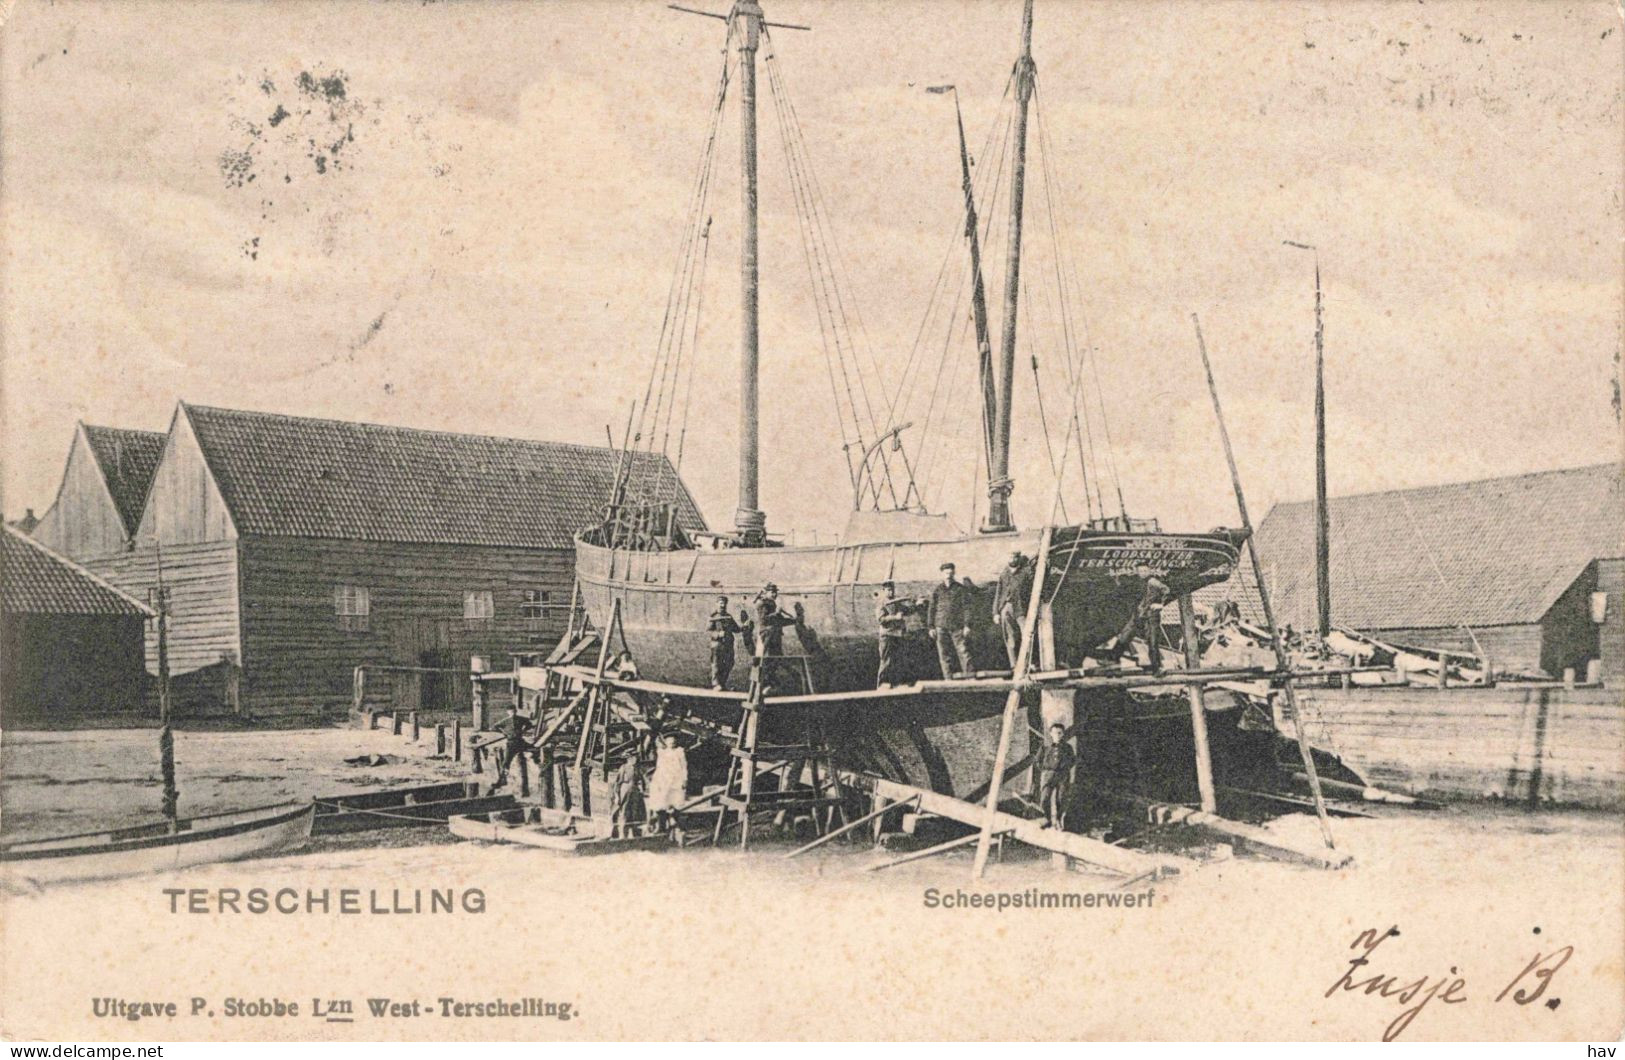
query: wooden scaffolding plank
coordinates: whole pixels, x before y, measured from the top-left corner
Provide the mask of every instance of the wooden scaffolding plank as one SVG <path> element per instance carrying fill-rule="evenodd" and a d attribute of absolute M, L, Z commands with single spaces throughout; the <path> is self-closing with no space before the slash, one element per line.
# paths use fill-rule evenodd
<path fill-rule="evenodd" d="M 1115 846 L 1084 836 L 1046 827 L 1042 821 L 1025 819 L 1003 812 L 993 814 L 993 830 L 1034 847 L 1065 855 L 1081 862 L 1127 876 L 1149 873 L 1169 874 L 1194 865 L 1190 860 L 1169 855 L 1151 855 Z M 909 785 L 842 770 L 840 774 L 844 785 L 898 802 L 916 799 L 921 810 L 980 829 L 988 817 L 985 807 Z"/>

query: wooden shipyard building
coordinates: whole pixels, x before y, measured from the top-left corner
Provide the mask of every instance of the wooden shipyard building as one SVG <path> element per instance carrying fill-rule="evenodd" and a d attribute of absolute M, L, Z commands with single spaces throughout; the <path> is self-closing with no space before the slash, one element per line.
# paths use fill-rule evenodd
<path fill-rule="evenodd" d="M 121 476 L 127 465 L 108 458 L 110 431 L 80 426 L 55 506 L 41 518 L 36 534 L 139 599 L 148 599 L 161 565 L 170 603 L 170 656 L 179 713 L 235 712 L 253 718 L 334 713 L 350 705 L 357 665 L 468 672 L 470 658 L 552 646 L 565 628 L 573 583 L 573 534 L 596 521 L 610 497 L 623 455 L 610 448 L 458 434 L 180 404 L 151 462 L 130 455 L 130 463 L 150 468 L 135 517 L 126 515 L 134 487 Z M 434 709 L 466 703 L 469 681 L 454 674 L 405 673 L 367 685 L 373 704 Z M 685 529 L 704 530 L 699 510 L 666 457 L 643 453 L 629 463 L 626 489 L 645 499 L 673 502 Z M 148 631 L 147 670 L 156 670 L 156 640 Z M 117 432 L 143 452 L 145 432 Z"/>
<path fill-rule="evenodd" d="M 1332 622 L 1405 645 L 1478 652 L 1488 655 L 1497 671 L 1560 676 L 1571 667 L 1582 681 L 1592 660 L 1599 660 L 1602 680 L 1615 688 L 1625 683 L 1625 477 L 1615 463 L 1331 499 L 1329 506 Z M 1314 505 L 1310 502 L 1276 504 L 1257 531 L 1264 572 L 1280 622 L 1304 631 L 1315 628 Z M 1205 591 L 1202 602 L 1230 596 L 1250 618 L 1259 617 L 1249 571 L 1245 578 Z"/>
<path fill-rule="evenodd" d="M 0 719 L 7 725 L 46 718 L 141 711 L 147 681 L 143 653 L 143 627 L 151 613 L 144 604 L 15 528 L 6 527 L 0 535 L 0 678 Z"/>

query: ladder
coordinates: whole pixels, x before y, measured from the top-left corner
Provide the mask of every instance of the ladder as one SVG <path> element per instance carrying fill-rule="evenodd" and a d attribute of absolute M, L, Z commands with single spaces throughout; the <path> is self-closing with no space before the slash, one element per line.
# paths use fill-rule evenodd
<path fill-rule="evenodd" d="M 845 820 L 845 795 L 822 728 L 822 719 L 815 712 L 803 711 L 801 739 L 793 743 L 762 743 L 761 735 L 765 690 L 763 675 L 767 663 L 798 659 L 809 694 L 813 689 L 808 661 L 802 656 L 754 656 L 748 698 L 743 704 L 731 754 L 727 780 L 718 798 L 719 810 L 711 841 L 717 846 L 731 824 L 739 827 L 741 850 L 748 849 L 752 815 L 771 813 L 781 823 L 797 816 L 808 816 L 820 837 Z M 777 773 L 777 784 L 770 789 L 759 783 Z"/>

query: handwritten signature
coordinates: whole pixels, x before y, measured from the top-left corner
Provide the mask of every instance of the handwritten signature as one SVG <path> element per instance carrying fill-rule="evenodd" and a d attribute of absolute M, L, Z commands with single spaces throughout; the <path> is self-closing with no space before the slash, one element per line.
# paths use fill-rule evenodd
<path fill-rule="evenodd" d="M 1398 1038 L 1430 1003 L 1436 1000 L 1445 1005 L 1461 1004 L 1468 1001 L 1467 982 L 1455 966 L 1450 967 L 1448 975 L 1411 977 L 1399 974 L 1365 974 L 1373 962 L 1373 954 L 1386 941 L 1401 934 L 1395 924 L 1386 930 L 1368 929 L 1357 935 L 1349 948 L 1358 952 L 1339 979 L 1326 990 L 1324 997 L 1351 992 L 1364 992 L 1406 1006 L 1385 1028 L 1382 1040 L 1388 1043 Z M 1537 1002 L 1547 991 L 1553 978 L 1574 953 L 1574 946 L 1566 945 L 1547 953 L 1537 952 L 1494 998 L 1494 1003 L 1500 1003 L 1510 995 L 1515 1004 L 1523 1006 Z M 1554 996 L 1546 1001 L 1547 1008 L 1555 1009 L 1561 1000 Z"/>

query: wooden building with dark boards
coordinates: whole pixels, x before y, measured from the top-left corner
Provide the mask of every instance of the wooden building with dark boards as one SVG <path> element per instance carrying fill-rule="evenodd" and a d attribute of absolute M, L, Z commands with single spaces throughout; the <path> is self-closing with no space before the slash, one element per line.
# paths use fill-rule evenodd
<path fill-rule="evenodd" d="M 178 709 L 192 713 L 233 710 L 251 717 L 332 713 L 351 701 L 354 667 L 364 664 L 467 671 L 470 657 L 549 646 L 564 632 L 573 581 L 573 534 L 596 520 L 610 495 L 622 455 L 610 448 L 459 434 L 180 404 L 172 418 L 132 540 L 122 549 L 80 558 L 81 562 L 141 598 L 156 583 L 159 560 L 170 596 L 170 655 Z M 674 502 L 686 529 L 705 529 L 699 510 L 666 457 L 637 453 L 628 478 L 632 493 Z M 368 684 L 377 702 L 432 707 L 460 704 L 468 694 L 468 679 L 428 673 Z M 155 646 L 148 639 L 148 667 L 155 667 Z"/>
<path fill-rule="evenodd" d="M 0 687 L 0 717 L 5 725 L 141 711 L 147 681 L 143 652 L 143 626 L 152 613 L 143 603 L 9 525 L 0 534 Z"/>
<path fill-rule="evenodd" d="M 1332 622 L 1407 645 L 1486 653 L 1497 670 L 1539 672 L 1555 678 L 1571 667 L 1582 679 L 1591 660 L 1600 660 L 1602 679 L 1611 686 L 1625 685 L 1625 476 L 1615 463 L 1331 499 L 1329 507 Z M 1304 631 L 1315 627 L 1314 511 L 1311 501 L 1276 504 L 1258 530 L 1259 552 L 1279 621 Z M 1202 592 L 1201 603 L 1228 596 L 1251 618 L 1260 614 L 1245 564 L 1241 577 Z"/>

